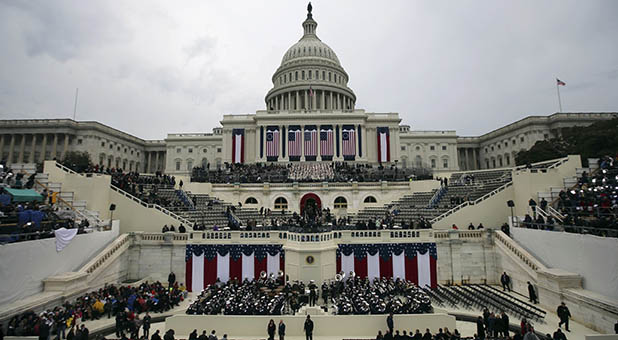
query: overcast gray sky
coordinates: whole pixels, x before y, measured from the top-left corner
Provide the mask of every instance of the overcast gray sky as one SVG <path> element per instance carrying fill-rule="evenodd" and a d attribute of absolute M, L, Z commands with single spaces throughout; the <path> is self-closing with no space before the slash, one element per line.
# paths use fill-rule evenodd
<path fill-rule="evenodd" d="M 265 108 L 264 97 L 272 85 L 271 78 L 286 50 L 301 37 L 307 1 L 161 1 L 157 0 L 125 1 L 0 0 L 0 118 L 72 118 L 75 88 L 79 87 L 78 120 L 95 120 L 146 139 L 164 138 L 167 133 L 186 132 L 210 132 L 226 113 L 252 113 Z M 404 122 L 419 130 L 456 130 L 460 136 L 482 134 L 529 115 L 546 115 L 558 111 L 555 82 L 556 76 L 568 84 L 561 89 L 564 111 L 618 111 L 618 1 L 334 1 L 316 0 L 313 4 L 318 36 L 335 51 L 350 77 L 349 85 L 357 94 L 357 107 L 376 112 L 399 112 Z"/>

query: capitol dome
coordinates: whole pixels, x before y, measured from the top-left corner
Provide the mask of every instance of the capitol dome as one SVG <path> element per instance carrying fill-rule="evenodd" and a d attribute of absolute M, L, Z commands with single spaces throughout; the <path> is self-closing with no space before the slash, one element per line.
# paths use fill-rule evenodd
<path fill-rule="evenodd" d="M 307 17 L 302 25 L 304 33 L 300 40 L 287 50 L 282 59 L 281 64 L 272 77 L 273 87 L 266 96 L 265 100 L 268 111 L 285 111 L 332 110 L 349 111 L 354 109 L 356 97 L 353 91 L 347 86 L 348 76 L 342 66 L 335 52 L 326 44 L 320 40 L 316 34 L 317 22 L 313 20 L 311 4 L 309 2 Z"/>

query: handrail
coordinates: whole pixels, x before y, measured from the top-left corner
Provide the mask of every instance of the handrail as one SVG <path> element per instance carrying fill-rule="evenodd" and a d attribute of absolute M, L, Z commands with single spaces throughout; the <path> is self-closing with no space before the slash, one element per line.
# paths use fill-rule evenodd
<path fill-rule="evenodd" d="M 509 187 L 513 185 L 513 181 L 510 181 L 488 193 L 480 197 L 474 201 L 467 201 L 457 206 L 438 216 L 431 220 L 430 221 L 431 225 L 443 219 L 452 214 L 469 205 L 474 205 L 479 203 L 493 196 Z"/>
<path fill-rule="evenodd" d="M 71 210 L 85 219 L 88 219 L 88 216 L 73 207 L 74 206 L 59 196 L 60 192 L 59 191 L 56 197 L 57 200 L 65 205 L 71 209 Z M 34 180 L 35 184 L 36 184 L 42 187 L 49 192 L 50 190 L 47 186 L 42 183 L 35 178 Z M 97 218 L 94 218 L 97 223 L 101 222 L 101 220 Z"/>
<path fill-rule="evenodd" d="M 122 195 L 147 208 L 153 208 L 160 211 L 165 214 L 187 225 L 187 226 L 191 226 L 192 222 L 184 217 L 180 216 L 169 210 L 159 205 L 155 204 L 151 204 L 147 203 L 125 191 L 117 187 L 110 183 L 110 188 L 115 191 Z"/>
<path fill-rule="evenodd" d="M 111 243 L 96 256 L 78 270 L 78 272 L 83 273 L 92 274 L 98 269 L 119 250 L 124 248 L 125 249 L 131 245 L 127 243 L 133 238 L 130 234 L 122 234 L 116 239 Z"/>
<path fill-rule="evenodd" d="M 558 211 L 550 205 L 548 205 L 547 208 L 548 211 L 553 217 L 561 222 L 565 221 L 564 220 L 564 216 Z"/>
<path fill-rule="evenodd" d="M 496 239 L 506 247 L 509 251 L 522 260 L 523 263 L 530 269 L 534 271 L 543 270 L 548 269 L 539 261 L 527 251 L 508 236 L 501 231 L 496 229 L 495 233 Z"/>

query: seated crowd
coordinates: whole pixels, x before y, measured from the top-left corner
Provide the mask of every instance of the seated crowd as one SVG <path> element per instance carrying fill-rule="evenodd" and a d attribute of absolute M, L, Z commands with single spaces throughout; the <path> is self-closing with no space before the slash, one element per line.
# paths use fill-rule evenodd
<path fill-rule="evenodd" d="M 384 180 L 389 181 L 407 181 L 411 178 L 421 179 L 432 178 L 431 174 L 424 169 L 400 169 L 393 165 L 389 167 L 380 166 L 376 167 L 365 164 L 352 164 L 344 162 L 316 162 L 314 163 L 293 163 L 285 165 L 272 163 L 266 164 L 261 163 L 251 164 L 235 164 L 225 163 L 224 168 L 210 169 L 209 165 L 193 168 L 191 181 L 196 182 L 225 183 L 260 183 L 264 182 L 277 183 L 308 182 L 375 182 Z"/>
<path fill-rule="evenodd" d="M 538 206 L 532 198 L 529 203 L 533 215 L 527 214 L 524 218 L 523 227 L 548 230 L 563 230 L 567 232 L 586 233 L 601 236 L 618 237 L 618 225 L 617 221 L 618 213 L 618 159 L 611 157 L 604 157 L 599 159 L 599 169 L 593 174 L 583 172 L 576 185 L 569 190 L 560 191 L 556 204 L 556 209 L 562 216 L 562 221 L 549 214 L 542 214 L 539 210 L 547 213 L 549 204 L 543 197 Z"/>
<path fill-rule="evenodd" d="M 322 296 L 325 301 L 327 295 L 331 296 L 337 314 L 343 315 L 350 314 L 406 314 L 431 313 L 433 310 L 429 296 L 419 287 L 408 281 L 397 278 L 396 280 L 384 278 L 375 279 L 372 281 L 367 278 L 351 277 L 348 276 L 347 281 L 345 277 L 339 281 L 333 282 L 329 285 L 323 284 L 322 289 Z"/>
<path fill-rule="evenodd" d="M 150 283 L 146 282 L 135 287 L 127 286 L 106 285 L 102 288 L 79 297 L 73 302 L 66 302 L 60 306 L 55 307 L 38 314 L 31 310 L 15 316 L 10 319 L 6 328 L 6 336 L 37 336 L 41 339 L 47 339 L 52 335 L 64 338 L 67 332 L 74 335 L 79 330 L 83 332 L 83 324 L 81 328 L 78 323 L 90 320 L 97 320 L 104 317 L 110 318 L 115 317 L 117 332 L 130 331 L 135 328 L 140 313 L 159 313 L 167 311 L 177 306 L 184 298 L 184 287 L 175 283 L 170 290 L 159 282 Z M 88 339 L 87 334 L 83 339 Z"/>
<path fill-rule="evenodd" d="M 288 284 L 283 285 L 283 278 L 268 277 L 264 276 L 251 281 L 247 279 L 240 281 L 235 278 L 224 283 L 217 279 L 216 283 L 208 286 L 201 292 L 187 310 L 186 314 L 209 315 L 223 314 L 228 315 L 281 315 L 286 313 L 286 307 L 290 307 L 292 311 L 300 309 L 299 295 L 304 293 L 304 286 L 292 285 Z"/>

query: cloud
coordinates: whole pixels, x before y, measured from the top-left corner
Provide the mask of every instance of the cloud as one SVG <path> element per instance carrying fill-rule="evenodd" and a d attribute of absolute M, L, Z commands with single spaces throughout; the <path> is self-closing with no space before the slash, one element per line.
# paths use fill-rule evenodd
<path fill-rule="evenodd" d="M 0 76 L 0 118 L 54 118 L 72 116 L 74 89 L 80 87 L 78 119 L 97 120 L 142 138 L 163 138 L 171 132 L 206 132 L 217 126 L 224 113 L 251 113 L 265 108 L 264 96 L 272 86 L 271 78 L 287 49 L 302 36 L 301 24 L 306 16 L 306 1 L 228 2 L 188 0 L 181 5 L 163 0 L 138 0 L 129 2 L 85 1 L 29 1 L 5 0 L 0 3 L 0 38 L 2 45 Z M 377 10 L 375 2 L 367 0 L 344 0 L 314 3 L 313 15 L 318 24 L 317 35 L 335 51 L 350 77 L 350 86 L 357 95 L 357 106 L 371 112 L 398 112 L 404 123 L 415 129 L 455 129 L 461 136 L 482 134 L 531 114 L 550 114 L 556 111 L 555 76 L 566 81 L 562 99 L 565 111 L 618 111 L 618 73 L 616 66 L 618 47 L 614 42 L 618 23 L 613 17 L 618 9 L 618 1 L 539 1 L 498 2 L 487 0 L 471 2 L 415 2 L 395 0 Z"/>

